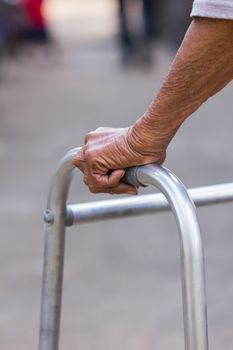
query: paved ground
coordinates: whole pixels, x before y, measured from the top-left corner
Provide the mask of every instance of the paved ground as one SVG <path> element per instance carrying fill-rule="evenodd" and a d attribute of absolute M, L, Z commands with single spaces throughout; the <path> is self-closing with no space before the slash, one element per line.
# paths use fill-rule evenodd
<path fill-rule="evenodd" d="M 152 70 L 124 71 L 118 66 L 118 57 L 114 48 L 101 42 L 76 49 L 68 45 L 59 63 L 37 64 L 30 62 L 10 65 L 0 86 L 1 121 L 0 136 L 0 186 L 1 190 L 0 203 L 0 349 L 5 350 L 37 349 L 43 245 L 43 224 L 41 219 L 46 197 L 48 182 L 57 162 L 67 149 L 81 144 L 86 132 L 99 126 L 127 126 L 142 113 L 156 91 L 171 59 L 169 52 L 159 45 L 156 54 L 156 64 Z M 162 215 L 94 224 L 87 224 L 68 231 L 67 239 L 61 341 L 61 349 L 98 350 L 148 350 L 183 349 L 183 343 L 177 231 L 171 213 Z M 232 101 L 233 85 L 229 85 L 224 91 L 203 106 L 182 128 L 170 147 L 166 164 L 190 187 L 232 181 L 232 139 Z M 233 261 L 232 204 L 203 209 L 199 211 L 205 239 L 207 269 L 210 346 L 212 350 L 232 350 L 233 334 L 232 298 L 233 290 L 232 267 Z M 78 202 L 94 200 L 107 197 L 90 195 L 82 183 L 80 175 L 74 182 L 72 189 L 72 201 Z"/>

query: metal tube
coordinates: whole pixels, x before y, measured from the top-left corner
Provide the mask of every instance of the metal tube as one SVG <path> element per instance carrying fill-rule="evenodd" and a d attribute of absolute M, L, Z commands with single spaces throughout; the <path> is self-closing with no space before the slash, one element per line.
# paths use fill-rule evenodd
<path fill-rule="evenodd" d="M 155 165 L 148 165 L 137 169 L 137 179 L 140 183 L 145 185 L 152 184 L 162 191 L 169 203 L 175 216 L 180 233 L 182 278 L 185 332 L 185 350 L 208 350 L 205 287 L 205 281 L 203 251 L 199 225 L 197 220 L 195 208 L 186 190 L 176 177 L 167 170 Z M 66 221 L 69 216 L 70 208 L 66 208 L 66 202 L 71 179 L 74 172 L 74 168 L 72 164 L 71 159 L 78 149 L 74 149 L 67 153 L 60 163 L 57 171 L 51 182 L 48 198 L 47 209 L 45 213 L 46 228 L 44 266 L 42 293 L 41 320 L 39 350 L 58 350 L 60 315 L 61 305 L 62 283 Z"/>
<path fill-rule="evenodd" d="M 183 310 L 184 324 L 185 346 L 185 350 L 208 350 L 207 317 L 205 279 L 204 259 L 203 244 L 195 206 L 183 184 L 168 170 L 155 165 L 149 165 L 142 167 L 138 167 L 137 180 L 144 185 L 152 185 L 159 189 L 166 197 L 170 205 L 176 220 L 180 236 L 181 258 L 182 291 L 183 299 Z"/>
<path fill-rule="evenodd" d="M 42 288 L 41 314 L 40 329 L 39 350 L 58 350 L 60 320 L 61 302 L 62 289 L 63 267 L 64 256 L 65 234 L 66 202 L 69 188 L 72 177 L 74 171 L 74 167 L 71 162 L 72 156 L 76 153 L 78 149 L 74 149 L 69 151 L 59 164 L 58 168 L 50 184 L 47 205 L 47 209 L 45 213 L 45 219 L 47 222 L 45 234 L 44 265 Z"/>
<path fill-rule="evenodd" d="M 151 194 L 129 197 L 106 200 L 70 205 L 67 208 L 67 217 L 66 222 L 67 226 L 89 222 L 93 222 L 102 220 L 141 215 L 167 211 L 171 209 L 169 204 L 163 194 L 159 193 L 157 194 Z M 233 183 L 215 185 L 190 189 L 187 191 L 197 207 L 222 203 L 225 203 L 233 201 Z"/>

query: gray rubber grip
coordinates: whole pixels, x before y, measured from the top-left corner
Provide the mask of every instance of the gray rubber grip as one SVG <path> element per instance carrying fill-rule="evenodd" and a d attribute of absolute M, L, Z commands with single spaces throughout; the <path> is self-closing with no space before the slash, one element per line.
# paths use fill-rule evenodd
<path fill-rule="evenodd" d="M 127 184 L 138 187 L 146 187 L 146 186 L 140 183 L 137 177 L 137 172 L 139 168 L 139 167 L 136 166 L 136 167 L 127 168 L 125 174 L 122 179 L 121 181 Z"/>

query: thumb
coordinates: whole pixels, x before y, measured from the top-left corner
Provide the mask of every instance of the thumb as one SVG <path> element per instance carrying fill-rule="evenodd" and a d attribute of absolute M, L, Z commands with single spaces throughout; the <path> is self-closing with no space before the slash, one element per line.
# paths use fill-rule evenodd
<path fill-rule="evenodd" d="M 121 180 L 125 173 L 125 169 L 118 169 L 113 171 L 112 171 L 110 175 L 109 176 L 108 181 L 109 187 L 115 187 L 118 183 L 119 185 L 120 180 Z"/>

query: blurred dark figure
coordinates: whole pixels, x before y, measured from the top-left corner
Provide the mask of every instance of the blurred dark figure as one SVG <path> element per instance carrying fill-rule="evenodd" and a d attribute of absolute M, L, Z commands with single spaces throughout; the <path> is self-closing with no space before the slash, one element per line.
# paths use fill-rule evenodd
<path fill-rule="evenodd" d="M 46 21 L 43 12 L 43 6 L 44 0 L 22 0 L 21 3 L 22 9 L 24 13 L 25 17 L 25 28 L 22 34 L 23 34 L 24 39 L 32 42 L 39 43 L 46 43 L 49 41 L 49 37 L 47 27 Z"/>
<path fill-rule="evenodd" d="M 191 21 L 190 14 L 192 6 L 193 0 L 164 0 L 160 2 L 161 10 L 160 21 L 162 28 L 163 39 L 176 49 L 179 47 L 183 39 L 185 33 Z"/>
<path fill-rule="evenodd" d="M 20 4 L 16 2 L 9 2 L 5 0 L 0 0 L 0 52 L 2 57 L 6 53 L 11 52 L 16 43 L 19 40 L 17 39 L 20 31 L 21 32 L 24 25 L 24 16 Z"/>
<path fill-rule="evenodd" d="M 20 53 L 26 44 L 47 44 L 50 40 L 48 33 L 46 20 L 43 14 L 43 0 L 16 0 L 12 1 L 8 0 L 0 0 L 0 57 L 11 56 L 15 57 L 16 54 Z"/>
<path fill-rule="evenodd" d="M 120 35 L 120 41 L 122 52 L 122 64 L 136 63 L 151 64 L 152 62 L 152 39 L 159 33 L 158 24 L 156 20 L 157 14 L 157 0 L 118 0 L 119 17 Z"/>
<path fill-rule="evenodd" d="M 135 62 L 140 63 L 148 64 L 152 63 L 152 49 L 153 39 L 160 37 L 163 41 L 168 43 L 170 47 L 177 48 L 180 44 L 191 20 L 190 15 L 193 0 L 165 0 L 161 1 L 157 0 L 117 0 L 118 2 L 120 37 L 120 41 L 122 56 L 122 63 L 127 65 Z"/>

